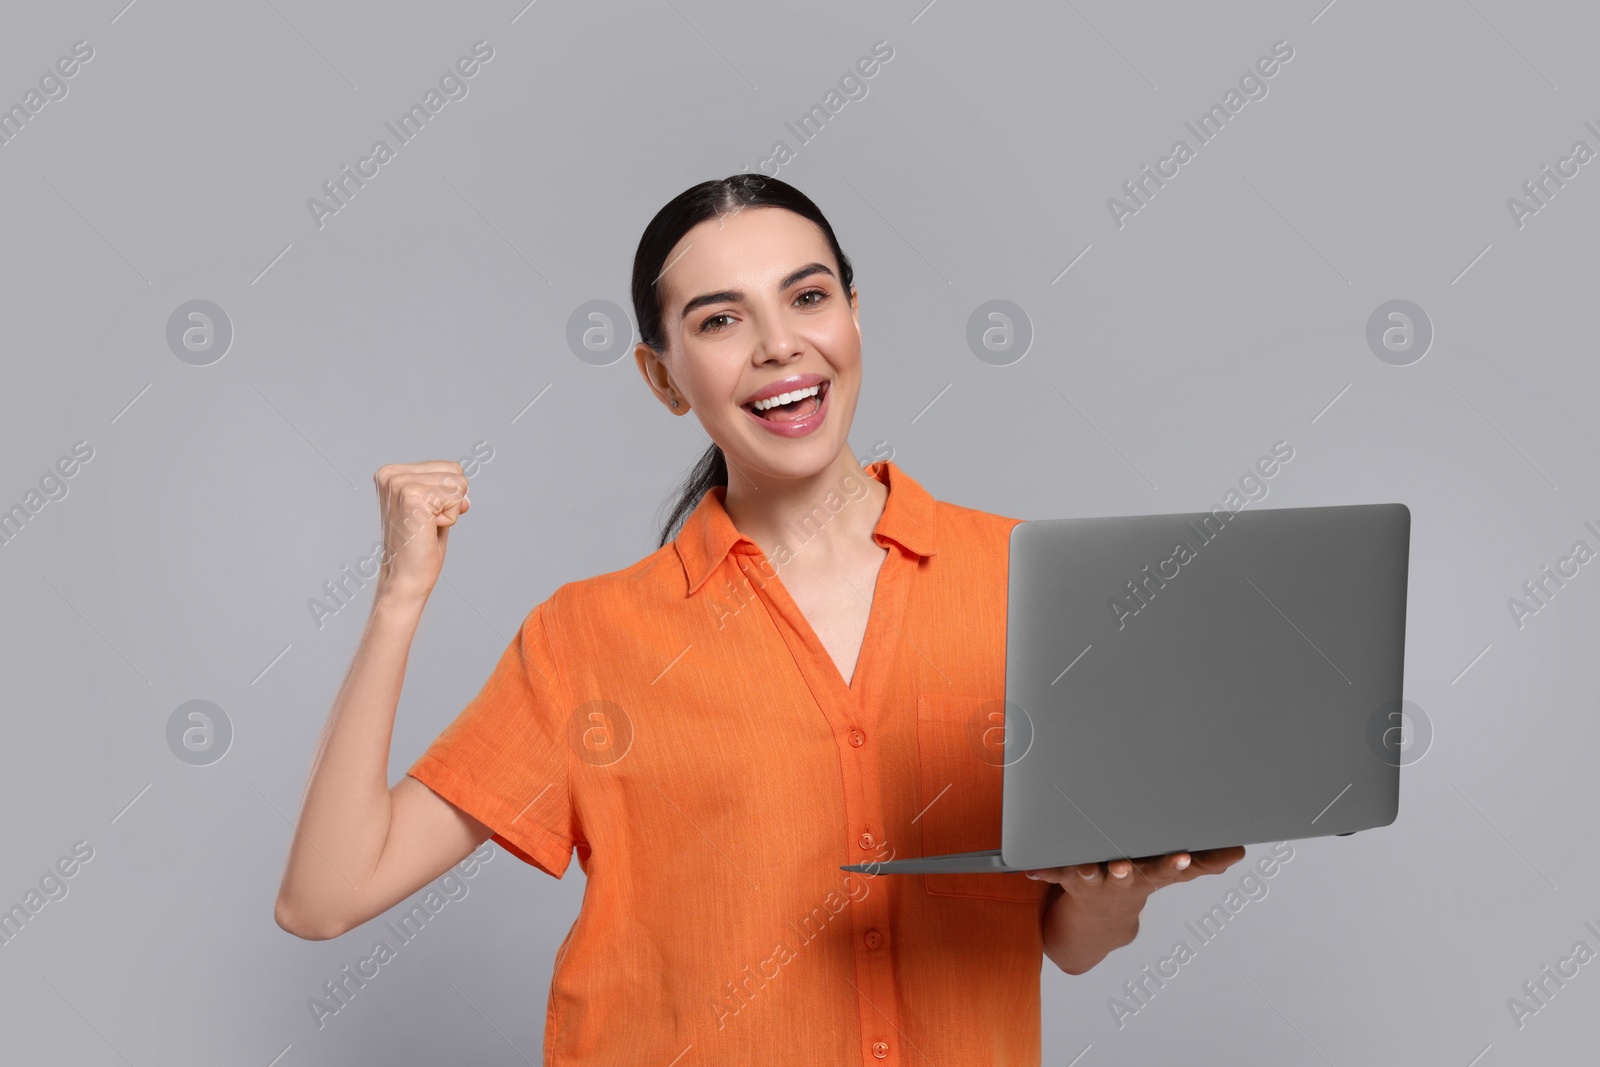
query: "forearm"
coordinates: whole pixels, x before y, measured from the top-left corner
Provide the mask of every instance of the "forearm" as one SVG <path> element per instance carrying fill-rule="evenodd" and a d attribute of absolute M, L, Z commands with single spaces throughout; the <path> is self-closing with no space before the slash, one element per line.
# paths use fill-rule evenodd
<path fill-rule="evenodd" d="M 299 911 L 323 914 L 364 884 L 382 853 L 389 823 L 390 794 L 387 779 L 391 736 L 410 646 L 421 612 L 421 603 L 401 598 L 377 597 L 374 602 L 358 650 L 326 722 L 313 761 L 279 896 L 280 913 L 290 915 Z"/>
<path fill-rule="evenodd" d="M 1092 913 L 1085 911 L 1078 899 L 1069 893 L 1058 892 L 1046 910 L 1042 920 L 1045 955 L 1063 972 L 1075 975 L 1085 973 L 1112 951 L 1133 941 L 1139 929 L 1138 912 Z"/>

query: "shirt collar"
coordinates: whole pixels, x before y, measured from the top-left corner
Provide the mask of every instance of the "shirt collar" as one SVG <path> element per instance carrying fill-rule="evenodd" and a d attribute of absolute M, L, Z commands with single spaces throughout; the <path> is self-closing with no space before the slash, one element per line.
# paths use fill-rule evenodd
<path fill-rule="evenodd" d="M 761 550 L 754 541 L 737 530 L 723 505 L 727 487 L 715 486 L 705 493 L 683 524 L 674 544 L 685 570 L 689 595 L 694 595 L 730 552 L 756 553 Z M 873 531 L 874 539 L 888 538 L 919 558 L 935 554 L 937 544 L 936 501 L 923 487 L 888 459 L 871 463 L 862 470 L 863 476 L 875 478 L 889 490 L 883 512 Z M 788 541 L 791 553 L 799 548 L 797 541 Z"/>

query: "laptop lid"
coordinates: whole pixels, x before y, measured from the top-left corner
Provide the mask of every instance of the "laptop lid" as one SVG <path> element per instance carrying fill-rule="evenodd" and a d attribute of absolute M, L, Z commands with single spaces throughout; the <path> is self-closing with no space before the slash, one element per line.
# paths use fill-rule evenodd
<path fill-rule="evenodd" d="M 1399 761 L 1389 732 L 1400 724 L 1410 513 L 1402 503 L 1022 521 L 1012 529 L 1008 578 L 1005 760 L 1001 854 L 1008 868 L 1035 868 L 1343 833 L 1389 824 L 1398 814 Z"/>

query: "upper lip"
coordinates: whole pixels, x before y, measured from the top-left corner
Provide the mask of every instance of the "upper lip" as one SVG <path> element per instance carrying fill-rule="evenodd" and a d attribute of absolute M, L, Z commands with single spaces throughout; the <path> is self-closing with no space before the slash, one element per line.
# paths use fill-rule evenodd
<path fill-rule="evenodd" d="M 740 404 L 744 407 L 780 394 L 807 388 L 828 381 L 826 376 L 815 373 L 806 373 L 783 378 L 770 383 L 748 397 Z"/>

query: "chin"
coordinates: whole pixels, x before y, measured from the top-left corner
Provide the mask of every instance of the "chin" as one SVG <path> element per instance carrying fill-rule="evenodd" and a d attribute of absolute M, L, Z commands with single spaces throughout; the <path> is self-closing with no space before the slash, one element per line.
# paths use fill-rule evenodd
<path fill-rule="evenodd" d="M 828 441 L 809 441 L 802 447 L 789 447 L 770 450 L 735 460 L 736 464 L 747 470 L 772 477 L 799 480 L 815 476 L 823 472 L 835 463 L 843 447 L 843 442 L 834 443 L 831 433 Z"/>

